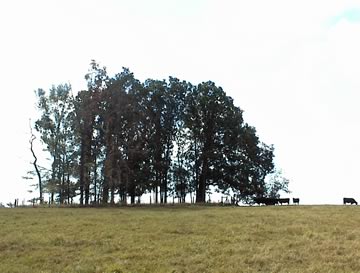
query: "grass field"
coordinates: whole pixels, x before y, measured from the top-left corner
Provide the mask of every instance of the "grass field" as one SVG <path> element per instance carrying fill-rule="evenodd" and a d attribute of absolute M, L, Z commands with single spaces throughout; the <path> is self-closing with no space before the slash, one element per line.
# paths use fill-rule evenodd
<path fill-rule="evenodd" d="M 335 272 L 360 272 L 360 206 L 304 206 L 248 207 L 205 207 L 197 206 L 170 207 L 94 208 L 30 208 L 0 209 L 0 272 L 115 272 L 287 272 Z"/>

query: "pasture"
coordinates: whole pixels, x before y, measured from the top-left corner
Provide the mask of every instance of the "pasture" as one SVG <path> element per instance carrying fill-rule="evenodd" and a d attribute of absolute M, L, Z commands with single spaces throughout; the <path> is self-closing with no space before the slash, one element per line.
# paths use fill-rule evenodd
<path fill-rule="evenodd" d="M 194 206 L 168 206 L 163 207 L 91 208 L 30 208 L 0 209 L 0 272 L 44 272 L 107 272 L 265 272 L 302 272 L 347 272 L 360 272 L 360 206 L 318 206 L 220 207 Z"/>

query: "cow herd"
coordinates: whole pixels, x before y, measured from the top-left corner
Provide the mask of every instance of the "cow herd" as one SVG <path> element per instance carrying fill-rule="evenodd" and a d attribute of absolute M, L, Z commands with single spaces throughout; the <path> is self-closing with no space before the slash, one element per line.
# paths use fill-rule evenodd
<path fill-rule="evenodd" d="M 256 197 L 258 198 L 254 198 L 254 203 L 260 205 L 284 205 L 282 204 L 290 205 L 290 198 L 276 198 L 260 197 Z M 343 198 L 343 204 L 346 205 L 348 204 L 353 205 L 353 204 L 358 205 L 358 202 L 353 198 Z M 295 205 L 299 205 L 300 201 L 300 199 L 298 198 L 292 198 L 292 203 Z"/>
<path fill-rule="evenodd" d="M 290 205 L 290 198 L 275 198 L 261 197 L 257 197 L 259 198 L 254 198 L 254 203 L 258 204 L 259 205 L 281 205 L 285 204 Z M 298 198 L 293 198 L 292 200 L 294 205 L 299 205 L 300 201 L 300 199 Z"/>

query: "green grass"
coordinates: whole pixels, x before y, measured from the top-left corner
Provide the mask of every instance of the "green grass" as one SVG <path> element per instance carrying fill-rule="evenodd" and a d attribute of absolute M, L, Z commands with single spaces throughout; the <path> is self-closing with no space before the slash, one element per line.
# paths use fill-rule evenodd
<path fill-rule="evenodd" d="M 47 272 L 195 272 L 302 272 L 328 272 L 341 273 L 360 272 L 360 207 L 352 206 L 298 206 L 254 207 L 210 207 L 188 206 L 170 207 L 96 208 L 30 208 L 0 209 L 0 272 Z"/>

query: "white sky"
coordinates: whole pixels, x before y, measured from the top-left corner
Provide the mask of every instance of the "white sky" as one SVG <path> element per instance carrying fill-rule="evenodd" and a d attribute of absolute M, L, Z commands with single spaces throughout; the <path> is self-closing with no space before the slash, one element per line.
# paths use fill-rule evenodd
<path fill-rule="evenodd" d="M 86 84 L 83 78 L 92 58 L 108 68 L 110 73 L 120 72 L 123 66 L 130 68 L 141 81 L 147 78 L 163 79 L 172 76 L 195 83 L 211 80 L 223 88 L 245 112 L 245 120 L 257 128 L 260 138 L 266 143 L 275 145 L 276 165 L 290 181 L 291 196 L 301 198 L 301 203 L 316 204 L 339 204 L 345 196 L 360 199 L 359 155 L 360 151 L 360 92 L 360 1 L 331 0 L 323 1 L 306 0 L 300 1 L 183 0 L 53 1 L 31 1 L 9 0 L 0 2 L 0 73 L 3 98 L 0 102 L 0 117 L 1 123 L 0 146 L 2 154 L 0 158 L 0 202 L 6 203 L 16 198 L 24 199 L 30 183 L 20 178 L 32 167 L 29 163 L 31 159 L 29 148 L 29 118 L 36 119 L 34 90 L 41 87 L 47 89 L 53 84 L 70 82 L 76 91 Z"/>

